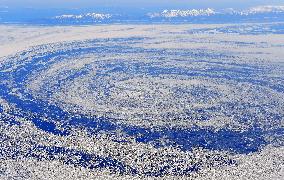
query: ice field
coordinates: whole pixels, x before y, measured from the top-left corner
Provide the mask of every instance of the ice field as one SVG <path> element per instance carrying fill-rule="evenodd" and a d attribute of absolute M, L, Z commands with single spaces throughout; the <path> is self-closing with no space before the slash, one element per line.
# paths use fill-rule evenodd
<path fill-rule="evenodd" d="M 0 33 L 0 179 L 164 179 L 284 179 L 284 23 L 249 23 L 245 24 L 211 24 L 171 25 L 167 24 L 139 25 L 54 26 L 0 25 Z"/>

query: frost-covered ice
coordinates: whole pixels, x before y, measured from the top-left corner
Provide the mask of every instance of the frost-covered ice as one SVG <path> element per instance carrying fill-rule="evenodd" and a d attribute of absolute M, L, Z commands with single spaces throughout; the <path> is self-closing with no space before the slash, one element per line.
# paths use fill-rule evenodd
<path fill-rule="evenodd" d="M 273 24 L 209 25 L 113 25 L 74 27 L 63 27 L 1 26 L 0 30 L 6 34 L 0 36 L 0 141 L 0 179 L 193 179 L 283 179 L 284 155 L 283 151 L 284 101 L 284 54 L 283 49 L 284 36 L 281 30 L 283 23 Z"/>

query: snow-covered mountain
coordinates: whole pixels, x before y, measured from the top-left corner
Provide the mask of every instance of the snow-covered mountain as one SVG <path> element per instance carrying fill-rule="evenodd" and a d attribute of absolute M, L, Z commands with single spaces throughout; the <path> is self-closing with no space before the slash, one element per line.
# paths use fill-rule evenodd
<path fill-rule="evenodd" d="M 70 19 L 68 20 L 73 20 L 78 19 L 76 20 L 83 19 L 88 19 L 99 20 L 103 20 L 111 18 L 112 16 L 111 14 L 107 14 L 95 13 L 85 13 L 87 14 L 73 15 L 69 15 L 71 14 L 67 15 L 66 14 L 64 15 L 56 16 L 55 19 L 67 20 Z"/>
<path fill-rule="evenodd" d="M 248 9 L 242 10 L 236 10 L 232 8 L 228 8 L 221 11 L 221 13 L 226 14 L 230 14 L 243 15 L 247 16 L 248 15 L 267 14 L 284 13 L 284 6 L 257 6 Z"/>
<path fill-rule="evenodd" d="M 251 8 L 247 11 L 245 11 L 246 13 L 251 14 L 269 13 L 284 13 L 284 6 L 258 6 L 256 7 Z"/>
<path fill-rule="evenodd" d="M 161 12 L 148 13 L 147 15 L 151 18 L 179 18 L 194 17 L 205 16 L 224 15 L 239 15 L 241 16 L 246 15 L 244 16 L 258 14 L 279 13 L 284 13 L 284 6 L 256 6 L 258 7 L 253 7 L 248 9 L 242 10 L 236 10 L 232 8 L 228 8 L 223 10 L 217 11 L 211 8 L 203 9 L 199 9 L 179 10 L 164 10 Z"/>
<path fill-rule="evenodd" d="M 205 9 L 200 9 L 182 10 L 165 10 L 160 13 L 150 13 L 146 14 L 151 18 L 162 17 L 168 18 L 181 17 L 186 17 L 203 16 L 209 16 L 215 14 L 215 11 L 213 9 L 209 8 Z"/>
<path fill-rule="evenodd" d="M 113 13 L 81 13 L 65 14 L 57 16 L 52 17 L 47 19 L 48 23 L 61 24 L 81 24 L 104 23 L 137 23 L 144 22 L 142 23 L 171 22 L 176 22 L 181 23 L 185 22 L 204 23 L 221 23 L 244 22 L 275 22 L 284 21 L 284 6 L 258 6 L 250 8 L 241 10 L 230 8 L 219 10 L 215 10 L 211 8 L 201 9 L 175 9 L 163 10 L 159 12 L 153 12 L 145 13 L 145 11 L 136 13 L 130 12 L 121 12 L 121 15 L 119 12 Z"/>

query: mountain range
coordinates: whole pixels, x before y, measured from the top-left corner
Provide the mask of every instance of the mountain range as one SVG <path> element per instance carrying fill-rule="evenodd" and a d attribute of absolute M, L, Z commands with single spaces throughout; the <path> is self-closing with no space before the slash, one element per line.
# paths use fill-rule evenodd
<path fill-rule="evenodd" d="M 162 23 L 166 22 L 181 23 L 229 23 L 252 22 L 278 22 L 284 20 L 284 6 L 273 6 L 269 5 L 267 6 L 257 6 L 242 10 L 230 8 L 218 10 L 212 8 L 198 9 L 166 9 L 159 11 L 150 11 L 145 10 L 137 12 L 130 11 L 120 12 L 114 12 L 110 10 L 106 10 L 94 11 L 90 10 L 86 11 L 78 10 L 65 10 L 57 11 L 52 14 L 51 12 L 46 13 L 36 10 L 23 11 L 17 14 L 10 12 L 8 8 L 1 11 L 0 8 L 0 22 L 15 22 L 49 24 L 82 24 L 105 23 Z"/>

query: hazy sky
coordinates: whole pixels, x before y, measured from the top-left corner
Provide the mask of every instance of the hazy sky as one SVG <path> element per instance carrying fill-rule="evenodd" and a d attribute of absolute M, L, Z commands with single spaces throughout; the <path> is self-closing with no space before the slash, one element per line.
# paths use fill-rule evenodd
<path fill-rule="evenodd" d="M 230 7 L 239 8 L 243 8 L 260 5 L 284 5 L 284 0 L 0 0 L 0 6 L 8 6 L 9 8 L 18 7 L 43 8 L 88 8 L 111 7 L 117 7 L 121 8 L 125 7 L 125 8 L 129 7 L 142 8 L 162 8 L 166 7 L 183 8 L 205 8 L 210 7 L 218 9 L 221 8 L 226 8 Z"/>

